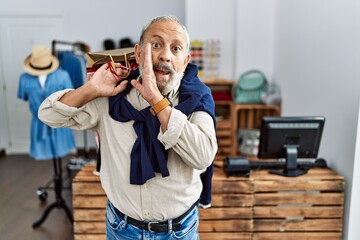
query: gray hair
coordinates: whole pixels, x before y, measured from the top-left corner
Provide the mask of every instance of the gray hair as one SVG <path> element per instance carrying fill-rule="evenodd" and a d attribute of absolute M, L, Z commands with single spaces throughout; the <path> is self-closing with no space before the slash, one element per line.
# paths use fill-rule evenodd
<path fill-rule="evenodd" d="M 159 16 L 154 18 L 151 20 L 143 27 L 141 32 L 139 44 L 142 46 L 143 46 L 144 42 L 144 37 L 146 32 L 149 27 L 150 26 L 155 23 L 161 21 L 174 21 L 178 23 L 182 28 L 185 32 L 187 41 L 186 44 L 186 52 L 189 53 L 190 49 L 190 38 L 188 32 L 186 28 L 180 21 L 177 17 L 170 15 L 162 15 L 164 16 Z"/>

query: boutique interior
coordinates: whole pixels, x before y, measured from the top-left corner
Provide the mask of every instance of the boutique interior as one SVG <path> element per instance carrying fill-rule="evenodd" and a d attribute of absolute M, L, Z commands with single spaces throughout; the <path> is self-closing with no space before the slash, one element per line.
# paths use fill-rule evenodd
<path fill-rule="evenodd" d="M 130 52 L 139 40 L 141 29 L 151 18 L 162 15 L 174 15 L 185 25 L 190 37 L 191 62 L 199 67 L 198 77 L 211 89 L 214 101 L 217 124 L 216 133 L 218 148 L 214 161 L 213 199 L 211 208 L 200 210 L 199 233 L 201 239 L 336 239 L 353 240 L 360 239 L 360 228 L 356 226 L 360 220 L 360 174 L 360 80 L 360 2 L 356 0 L 341 1 L 337 0 L 287 0 L 229 0 L 225 1 L 207 0 L 140 0 L 134 1 L 110 0 L 100 4 L 87 1 L 35 1 L 15 0 L 1 3 L 0 14 L 0 184 L 2 193 L 0 199 L 0 239 L 96 239 L 105 239 L 105 210 L 107 198 L 102 189 L 99 177 L 99 156 L 97 134 L 91 130 L 53 129 L 34 118 L 44 97 L 36 94 L 47 86 L 46 95 L 58 90 L 81 87 L 87 79 L 87 73 L 94 70 L 98 53 L 109 56 L 107 51 L 115 50 L 114 56 L 131 63 L 131 57 L 119 49 Z M 31 65 L 31 56 L 44 53 L 53 63 L 45 72 Z M 241 91 L 260 91 L 257 100 L 240 99 L 247 94 Z M 53 134 L 52 141 L 36 144 L 45 134 Z M 295 126 L 291 131 L 298 135 L 287 138 L 285 143 L 278 139 L 287 136 L 290 126 Z M 286 155 L 270 151 L 277 145 L 286 150 Z M 292 155 L 293 150 L 287 141 L 296 141 L 296 155 Z M 57 78 L 54 85 L 50 87 L 48 76 Z M 37 89 L 31 85 L 35 80 Z M 137 67 L 129 64 L 129 69 Z"/>

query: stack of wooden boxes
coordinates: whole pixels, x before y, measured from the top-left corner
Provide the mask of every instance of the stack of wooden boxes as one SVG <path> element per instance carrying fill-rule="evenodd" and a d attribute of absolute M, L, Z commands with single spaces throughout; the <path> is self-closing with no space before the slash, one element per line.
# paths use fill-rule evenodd
<path fill-rule="evenodd" d="M 107 198 L 101 186 L 99 177 L 94 174 L 95 166 L 94 164 L 87 164 L 82 170 L 77 173 L 72 182 L 72 200 L 74 220 L 74 240 L 106 240 L 105 231 L 105 209 L 107 201 Z"/>
<path fill-rule="evenodd" d="M 296 177 L 285 177 L 268 173 L 267 171 L 254 171 L 251 175 L 253 183 L 253 240 L 259 240 L 297 239 L 318 240 L 324 239 L 342 240 L 344 192 L 344 178 L 328 168 L 315 168 L 310 170 L 307 174 Z"/>
<path fill-rule="evenodd" d="M 223 165 L 224 161 L 226 157 L 231 155 L 232 151 L 233 143 L 233 116 L 233 108 L 234 104 L 232 100 L 232 96 L 231 94 L 233 85 L 233 81 L 223 80 L 215 79 L 217 80 L 210 80 L 203 82 L 211 88 L 212 93 L 215 103 L 216 127 L 216 133 L 218 146 L 218 150 L 216 155 L 214 161 L 216 165 Z"/>
<path fill-rule="evenodd" d="M 245 177 L 226 177 L 223 170 L 220 168 L 215 168 L 213 179 L 213 191 L 211 207 L 207 209 L 200 209 L 200 218 L 199 231 L 201 240 L 217 240 L 252 239 L 253 213 L 252 204 L 253 206 L 252 184 L 249 178 Z"/>
<path fill-rule="evenodd" d="M 199 231 L 201 240 L 233 240 L 238 239 L 271 240 L 296 239 L 319 240 L 323 239 L 332 240 L 342 240 L 344 190 L 344 178 L 328 168 L 311 168 L 307 174 L 297 177 L 286 177 L 270 174 L 265 170 L 252 171 L 249 177 L 235 176 L 226 176 L 222 168 L 216 168 L 213 180 L 213 194 L 212 207 L 208 209 L 200 209 L 200 220 Z M 105 207 L 107 199 L 101 187 L 98 176 L 93 175 L 94 165 L 88 165 L 76 175 L 73 181 L 74 228 L 75 240 L 105 239 Z"/>
<path fill-rule="evenodd" d="M 237 239 L 270 240 L 298 239 L 315 240 L 327 239 L 342 240 L 344 190 L 344 178 L 328 168 L 313 168 L 307 174 L 297 177 L 287 177 L 271 174 L 266 170 L 260 170 L 252 171 L 249 177 L 225 176 L 223 170 L 218 169 L 213 180 L 213 208 L 200 210 L 200 225 L 201 239 L 216 240 L 233 240 Z"/>

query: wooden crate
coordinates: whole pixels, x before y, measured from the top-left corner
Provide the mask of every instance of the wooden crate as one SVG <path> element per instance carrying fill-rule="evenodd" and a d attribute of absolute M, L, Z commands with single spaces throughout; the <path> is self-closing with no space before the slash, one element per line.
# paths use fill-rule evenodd
<path fill-rule="evenodd" d="M 303 239 L 312 240 L 325 239 L 342 240 L 344 192 L 344 178 L 340 176 L 330 169 L 315 168 L 310 170 L 307 174 L 296 177 L 287 177 L 271 174 L 264 170 L 252 172 L 251 176 L 253 184 L 253 194 L 254 198 L 253 207 L 253 240 Z"/>
<path fill-rule="evenodd" d="M 244 178 L 240 179 L 236 177 L 227 178 L 224 174 L 222 170 L 217 168 L 214 174 L 212 207 L 208 209 L 200 209 L 200 222 L 199 229 L 201 240 L 214 240 L 222 239 L 226 240 L 241 239 L 251 239 L 252 217 L 252 207 L 253 197 L 251 193 L 252 189 L 251 184 L 248 178 Z M 96 165 L 90 164 L 84 167 L 75 177 L 72 184 L 73 190 L 74 233 L 74 240 L 87 240 L 106 239 L 105 232 L 105 207 L 107 199 L 104 192 L 101 187 L 99 177 L 93 174 Z"/>
<path fill-rule="evenodd" d="M 261 129 L 261 121 L 263 116 L 280 116 L 281 112 L 281 109 L 279 105 L 252 104 L 236 104 L 233 106 L 232 121 L 232 143 L 230 156 L 235 156 L 244 155 L 239 151 L 238 140 L 238 129 Z M 251 156 L 251 155 L 247 157 L 251 160 L 257 160 L 257 156 Z"/>
<path fill-rule="evenodd" d="M 226 177 L 222 168 L 215 168 L 214 170 L 212 194 L 212 207 L 207 209 L 199 209 L 200 217 L 199 229 L 200 239 L 203 240 L 222 240 L 232 239 L 247 240 L 251 239 L 252 224 L 253 212 L 252 207 L 253 203 L 252 184 L 249 178 L 243 177 Z"/>
<path fill-rule="evenodd" d="M 205 80 L 201 80 L 211 89 L 214 99 L 215 103 L 215 113 L 217 121 L 216 133 L 218 145 L 218 150 L 214 160 L 214 163 L 219 166 L 223 166 L 225 158 L 231 154 L 232 150 L 231 148 L 233 144 L 232 143 L 232 124 L 233 104 L 231 93 L 232 93 L 233 81 L 221 79 L 209 79 Z M 220 94 L 220 98 L 216 97 Z M 225 94 L 227 97 L 223 98 Z"/>
<path fill-rule="evenodd" d="M 199 230 L 200 240 L 252 240 L 266 240 L 303 239 L 312 240 L 325 239 L 342 240 L 344 191 L 344 178 L 330 169 L 322 169 L 318 168 L 310 169 L 307 174 L 297 177 L 286 177 L 270 174 L 265 170 L 252 171 L 249 177 L 226 176 L 222 168 L 215 168 L 213 180 L 213 194 L 212 207 L 207 209 L 199 209 L 200 217 Z M 92 173 L 96 165 L 87 165 L 73 178 L 74 240 L 88 240 L 105 239 L 105 207 L 107 199 L 101 187 L 99 178 Z"/>
<path fill-rule="evenodd" d="M 217 121 L 216 135 L 217 139 L 218 149 L 214 160 L 214 164 L 218 166 L 223 166 L 224 164 L 224 159 L 228 156 L 229 156 L 232 150 L 231 151 L 232 144 L 231 139 L 232 141 L 232 127 L 231 120 L 229 119 L 223 119 Z"/>
<path fill-rule="evenodd" d="M 72 200 L 74 219 L 74 240 L 106 240 L 105 229 L 105 210 L 107 198 L 101 186 L 99 177 L 93 174 L 95 168 L 95 164 L 88 164 L 80 171 L 77 174 L 74 178 L 72 184 Z"/>

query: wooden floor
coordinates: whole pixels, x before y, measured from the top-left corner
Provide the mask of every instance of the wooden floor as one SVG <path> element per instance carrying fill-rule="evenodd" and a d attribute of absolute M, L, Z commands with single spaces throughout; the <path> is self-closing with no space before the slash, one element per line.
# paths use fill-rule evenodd
<path fill-rule="evenodd" d="M 45 221 L 40 227 L 33 229 L 31 224 L 40 219 L 46 207 L 55 201 L 53 189 L 48 190 L 48 196 L 47 200 L 42 202 L 36 193 L 37 188 L 45 185 L 53 178 L 53 165 L 52 161 L 36 161 L 26 155 L 9 155 L 11 156 L 0 157 L 0 239 L 9 240 L 27 239 L 28 240 L 73 240 L 73 227 L 62 208 L 54 208 L 50 213 Z M 67 205 L 72 211 L 70 182 L 66 175 L 66 171 L 64 171 L 64 186 L 68 188 L 62 191 L 62 195 Z M 67 161 L 66 157 L 62 162 L 64 166 Z M 70 176 L 76 173 L 71 172 Z"/>

